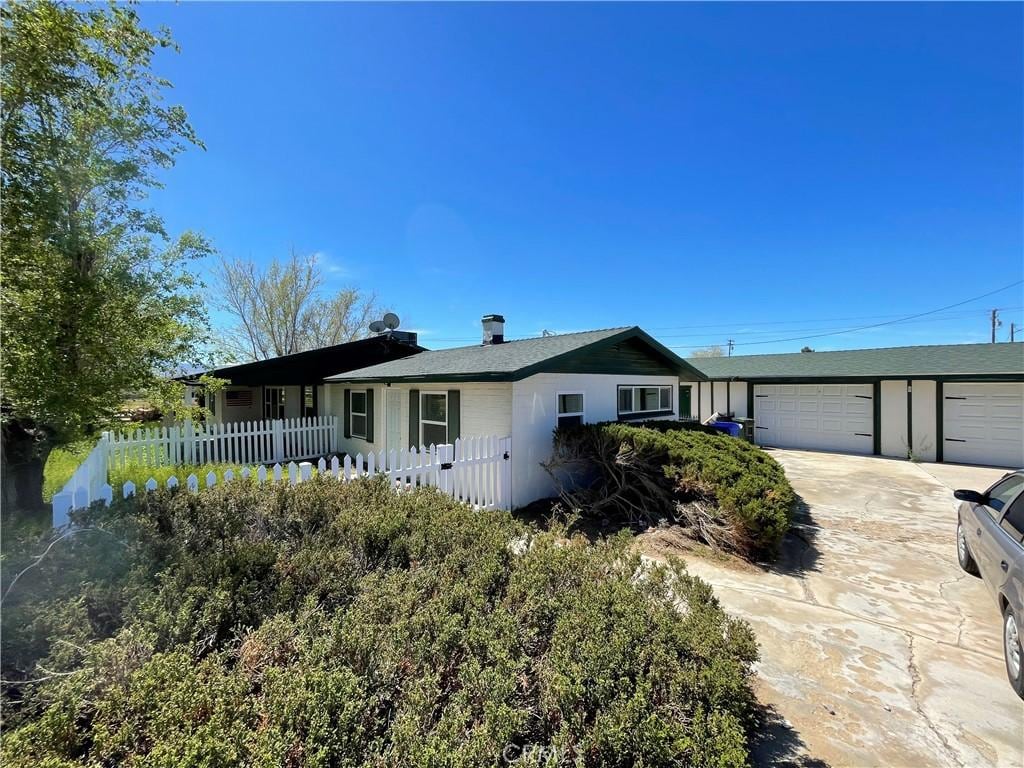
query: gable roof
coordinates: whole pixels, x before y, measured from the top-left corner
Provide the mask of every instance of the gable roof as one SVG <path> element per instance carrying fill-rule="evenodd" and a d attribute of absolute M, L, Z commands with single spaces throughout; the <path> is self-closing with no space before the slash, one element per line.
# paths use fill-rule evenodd
<path fill-rule="evenodd" d="M 555 369 L 584 355 L 610 348 L 624 341 L 635 341 L 642 345 L 648 355 L 657 358 L 674 371 L 688 373 L 699 380 L 703 378 L 699 371 L 637 327 L 632 326 L 509 341 L 499 344 L 469 346 L 421 353 L 404 359 L 372 366 L 329 377 L 333 381 L 387 382 L 402 381 L 515 381 L 537 373 Z"/>
<path fill-rule="evenodd" d="M 688 361 L 711 379 L 817 378 L 865 378 L 956 375 L 991 375 L 1024 374 L 1024 342 L 1008 343 L 915 346 L 819 352 L 755 355 L 714 358 L 693 358 Z"/>
<path fill-rule="evenodd" d="M 320 383 L 327 377 L 341 372 L 410 356 L 425 351 L 419 345 L 383 336 L 369 338 L 254 362 L 215 368 L 205 372 L 210 375 L 229 380 L 234 385 L 258 386 L 263 385 L 284 386 Z M 195 379 L 202 374 L 197 373 L 181 378 Z"/>

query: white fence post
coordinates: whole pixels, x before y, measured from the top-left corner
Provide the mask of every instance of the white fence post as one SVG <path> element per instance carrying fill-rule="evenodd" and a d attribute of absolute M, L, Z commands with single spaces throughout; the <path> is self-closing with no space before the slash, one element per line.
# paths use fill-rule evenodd
<path fill-rule="evenodd" d="M 443 444 L 436 446 L 438 466 L 437 471 L 437 487 L 443 493 L 450 496 L 454 494 L 454 486 L 453 479 L 454 445 L 450 444 Z"/>
<path fill-rule="evenodd" d="M 271 423 L 273 462 L 280 462 L 286 460 L 284 441 L 283 420 L 273 420 Z"/>
<path fill-rule="evenodd" d="M 195 464 L 195 452 L 196 444 L 194 427 L 191 420 L 186 420 L 184 425 L 183 436 L 184 440 L 183 451 L 184 464 Z"/>
<path fill-rule="evenodd" d="M 499 508 L 506 511 L 512 511 L 512 437 L 505 437 L 498 440 L 498 453 L 501 460 L 498 473 L 499 482 L 498 493 Z"/>

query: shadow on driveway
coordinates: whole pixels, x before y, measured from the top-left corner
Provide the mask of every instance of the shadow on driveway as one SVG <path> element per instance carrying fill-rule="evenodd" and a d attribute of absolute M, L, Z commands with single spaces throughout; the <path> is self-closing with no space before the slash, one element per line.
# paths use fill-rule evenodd
<path fill-rule="evenodd" d="M 815 572 L 819 570 L 820 551 L 816 543 L 820 527 L 814 518 L 810 507 L 802 497 L 798 494 L 791 528 L 786 534 L 781 545 L 779 556 L 774 562 L 763 566 L 767 571 L 800 578 L 807 572 Z"/>
<path fill-rule="evenodd" d="M 808 754 L 806 744 L 797 732 L 773 706 L 761 704 L 750 747 L 752 764 L 757 768 L 829 768 L 829 764 Z"/>

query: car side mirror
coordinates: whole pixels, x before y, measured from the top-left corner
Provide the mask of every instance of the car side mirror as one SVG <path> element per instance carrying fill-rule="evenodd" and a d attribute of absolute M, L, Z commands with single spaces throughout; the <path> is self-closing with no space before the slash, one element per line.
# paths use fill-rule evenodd
<path fill-rule="evenodd" d="M 988 501 L 985 495 L 977 491 L 964 489 L 954 491 L 954 497 L 959 500 L 979 504 L 984 504 Z"/>

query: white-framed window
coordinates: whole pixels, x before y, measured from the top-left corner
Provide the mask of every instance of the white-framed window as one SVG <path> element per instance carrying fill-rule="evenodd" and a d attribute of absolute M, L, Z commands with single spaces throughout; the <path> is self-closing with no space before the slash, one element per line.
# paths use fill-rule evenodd
<path fill-rule="evenodd" d="M 618 414 L 624 415 L 664 412 L 672 411 L 672 386 L 619 386 L 618 391 Z"/>
<path fill-rule="evenodd" d="M 353 437 L 361 438 L 365 439 L 367 435 L 367 394 L 365 390 L 352 390 L 350 394 L 350 432 Z"/>
<path fill-rule="evenodd" d="M 273 420 L 285 418 L 285 389 L 280 387 L 264 387 L 264 418 Z"/>
<path fill-rule="evenodd" d="M 439 445 L 448 443 L 448 397 L 447 392 L 422 392 L 420 406 L 420 425 L 421 432 L 420 439 L 421 445 L 428 446 L 432 444 Z"/>
<path fill-rule="evenodd" d="M 577 426 L 584 423 L 585 412 L 584 407 L 584 394 L 580 392 L 559 392 L 557 396 L 557 427 L 566 427 Z"/>

